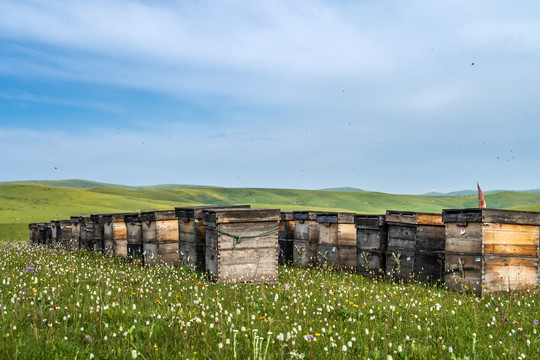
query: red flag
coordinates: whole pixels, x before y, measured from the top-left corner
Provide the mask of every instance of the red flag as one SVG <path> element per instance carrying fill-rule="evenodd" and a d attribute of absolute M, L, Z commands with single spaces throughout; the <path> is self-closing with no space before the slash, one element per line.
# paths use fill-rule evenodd
<path fill-rule="evenodd" d="M 484 198 L 483 193 L 478 183 L 477 182 L 478 193 L 478 197 L 479 203 L 478 208 L 486 208 L 486 203 Z"/>

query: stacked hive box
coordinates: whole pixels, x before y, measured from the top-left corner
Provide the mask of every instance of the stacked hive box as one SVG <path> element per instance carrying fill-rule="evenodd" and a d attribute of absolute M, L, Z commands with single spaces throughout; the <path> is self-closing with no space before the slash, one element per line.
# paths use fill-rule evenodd
<path fill-rule="evenodd" d="M 72 225 L 70 220 L 51 220 L 52 230 L 52 237 L 53 247 L 56 247 L 64 249 L 71 249 L 71 238 L 72 232 L 71 227 Z"/>
<path fill-rule="evenodd" d="M 371 277 L 384 275 L 386 267 L 386 254 L 388 235 L 388 228 L 385 215 L 355 215 L 355 221 L 357 240 L 357 272 L 364 276 Z"/>
<path fill-rule="evenodd" d="M 388 227 L 388 242 L 386 258 L 386 270 L 388 274 L 403 280 L 434 280 L 442 278 L 444 270 L 444 258 L 445 228 L 440 214 L 413 212 L 387 211 L 386 216 Z"/>
<path fill-rule="evenodd" d="M 279 243 L 279 263 L 284 264 L 291 265 L 293 262 L 294 231 L 295 224 L 292 211 L 286 212 L 281 211 L 281 219 L 279 225 L 278 239 Z"/>
<path fill-rule="evenodd" d="M 70 250 L 78 250 L 80 249 L 81 239 L 81 217 L 79 216 L 72 216 L 70 217 L 71 227 L 71 240 L 70 244 L 71 248 L 68 249 Z"/>
<path fill-rule="evenodd" d="M 90 216 L 93 223 L 93 251 L 103 253 L 104 251 L 104 240 L 103 242 L 104 234 L 104 224 L 102 220 L 103 214 L 94 214 Z"/>
<path fill-rule="evenodd" d="M 180 266 L 186 266 L 198 271 L 205 271 L 206 267 L 205 253 L 206 241 L 206 232 L 204 224 L 204 213 L 205 209 L 234 208 L 250 208 L 250 205 L 218 205 L 216 206 L 202 206 L 180 207 L 175 207 L 175 214 L 178 219 L 179 237 L 179 243 L 178 247 L 179 255 L 179 262 Z"/>
<path fill-rule="evenodd" d="M 538 273 L 539 269 L 538 260 L 540 225 L 540 213 L 502 210 L 472 208 L 474 209 L 455 209 L 443 211 L 443 220 L 446 226 L 446 263 L 445 282 L 446 286 L 452 289 L 470 290 L 481 295 L 499 292 L 535 288 L 538 284 Z"/>
<path fill-rule="evenodd" d="M 293 261 L 293 266 L 306 267 L 315 265 L 317 261 L 317 249 L 319 238 L 319 225 L 317 222 L 317 213 L 312 211 L 293 211 L 294 229 Z"/>
<path fill-rule="evenodd" d="M 153 211 L 141 213 L 140 217 L 142 225 L 142 234 L 144 261 L 145 265 L 152 266 L 159 264 L 179 265 L 179 236 L 178 221 L 173 210 L 167 210 L 165 211 Z"/>
<path fill-rule="evenodd" d="M 127 249 L 127 259 L 133 260 L 144 261 L 143 254 L 142 227 L 139 213 L 130 213 L 128 214 L 124 214 L 124 221 L 126 225 Z"/>
<path fill-rule="evenodd" d="M 357 241 L 356 236 L 356 230 L 354 220 L 355 213 L 323 213 L 317 215 L 317 221 L 319 225 L 319 240 L 317 252 L 317 259 L 318 265 L 351 270 L 356 269 L 356 245 Z"/>
<path fill-rule="evenodd" d="M 37 245 L 38 243 L 39 235 L 38 224 L 36 223 L 32 223 L 28 225 L 29 230 L 30 244 L 31 245 Z"/>
<path fill-rule="evenodd" d="M 103 223 L 104 255 L 108 257 L 118 256 L 127 257 L 127 239 L 126 224 L 124 221 L 124 213 L 119 213 L 117 214 L 109 214 L 103 215 L 100 219 Z"/>
<path fill-rule="evenodd" d="M 275 283 L 278 279 L 278 228 L 280 217 L 280 209 L 215 209 L 205 211 L 206 241 L 206 268 L 210 278 L 220 283 L 240 282 L 269 283 Z"/>
<path fill-rule="evenodd" d="M 80 219 L 80 250 L 94 251 L 94 225 L 91 216 L 81 216 Z"/>
<path fill-rule="evenodd" d="M 46 231 L 47 229 L 46 223 L 38 223 L 36 224 L 37 230 L 37 244 L 42 245 L 46 245 L 46 241 L 47 235 Z"/>

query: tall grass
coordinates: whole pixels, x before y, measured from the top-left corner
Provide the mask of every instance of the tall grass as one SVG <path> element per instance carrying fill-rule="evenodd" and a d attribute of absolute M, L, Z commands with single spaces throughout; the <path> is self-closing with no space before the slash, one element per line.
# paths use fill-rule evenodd
<path fill-rule="evenodd" d="M 98 254 L 83 252 L 74 253 L 29 246 L 20 242 L 0 243 L 0 306 L 2 310 L 0 325 L 0 358 L 155 359 L 360 359 L 424 359 L 443 358 L 496 359 L 537 358 L 540 354 L 539 319 L 540 297 L 532 292 L 499 295 L 480 298 L 468 294 L 449 291 L 436 285 L 404 284 L 362 278 L 356 274 L 317 269 L 300 269 L 280 267 L 278 285 L 221 285 L 208 282 L 203 274 L 185 269 L 166 266 L 146 268 L 119 258 L 107 259 Z"/>

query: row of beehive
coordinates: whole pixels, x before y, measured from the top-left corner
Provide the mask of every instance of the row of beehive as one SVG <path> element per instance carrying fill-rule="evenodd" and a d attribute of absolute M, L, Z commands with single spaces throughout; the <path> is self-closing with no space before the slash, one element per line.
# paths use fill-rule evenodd
<path fill-rule="evenodd" d="M 253 209 L 248 205 L 225 206 L 179 207 L 174 210 L 135 213 L 101 214 L 86 216 L 72 216 L 70 220 L 54 221 L 29 225 L 31 243 L 73 250 L 85 250 L 101 252 L 106 256 L 123 256 L 150 266 L 158 264 L 180 265 L 207 272 L 211 278 L 219 282 L 276 282 L 278 277 L 278 228 L 280 216 L 280 209 Z"/>
<path fill-rule="evenodd" d="M 298 266 L 318 265 L 356 269 L 360 273 L 366 276 L 391 276 L 398 279 L 411 280 L 430 280 L 444 279 L 446 286 L 453 289 L 469 290 L 480 294 L 534 288 L 538 287 L 539 269 L 540 213 L 475 208 L 471 209 L 443 210 L 442 214 L 412 212 L 387 211 L 385 215 L 369 215 L 305 212 L 282 213 L 282 230 L 280 234 L 280 253 L 282 261 Z"/>
<path fill-rule="evenodd" d="M 353 269 L 367 276 L 391 275 L 399 279 L 438 279 L 444 277 L 448 287 L 469 289 L 481 293 L 518 289 L 537 285 L 540 213 L 482 209 L 463 209 L 459 210 L 444 210 L 442 214 L 435 214 L 389 211 L 384 215 L 363 215 L 348 213 L 319 213 L 310 211 L 282 212 L 279 224 L 279 256 L 281 261 L 298 266 L 318 265 Z M 149 265 L 163 262 L 208 271 L 211 276 L 221 281 L 234 278 L 250 281 L 273 281 L 277 276 L 277 237 L 274 232 L 279 210 L 249 209 L 231 209 L 212 211 L 211 207 L 194 207 L 178 208 L 174 211 L 158 211 L 130 214 L 113 214 L 72 217 L 71 221 L 55 221 L 43 224 L 30 224 L 32 241 L 65 247 L 101 251 L 106 255 L 121 255 L 140 260 Z"/>

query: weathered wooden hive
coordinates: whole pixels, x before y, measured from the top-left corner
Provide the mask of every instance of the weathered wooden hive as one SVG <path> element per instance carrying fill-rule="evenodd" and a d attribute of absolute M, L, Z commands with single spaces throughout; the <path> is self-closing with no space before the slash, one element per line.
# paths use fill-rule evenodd
<path fill-rule="evenodd" d="M 175 215 L 175 210 L 166 210 L 164 211 L 156 211 L 142 212 L 140 216 L 142 227 L 143 252 L 145 265 L 154 266 L 160 264 L 179 265 L 179 237 L 178 220 Z"/>
<path fill-rule="evenodd" d="M 51 220 L 52 230 L 52 237 L 53 247 L 64 249 L 70 249 L 71 243 L 72 230 L 71 228 L 72 224 L 70 220 Z"/>
<path fill-rule="evenodd" d="M 295 223 L 292 211 L 281 211 L 281 219 L 279 223 L 278 239 L 279 243 L 279 263 L 282 264 L 292 265 L 293 261 L 294 237 L 294 233 Z"/>
<path fill-rule="evenodd" d="M 280 217 L 280 209 L 214 209 L 205 211 L 206 241 L 206 268 L 210 278 L 219 283 L 276 283 L 278 279 L 278 228 Z"/>
<path fill-rule="evenodd" d="M 104 256 L 109 257 L 118 256 L 127 257 L 127 237 L 126 224 L 124 221 L 124 213 L 118 213 L 114 214 L 105 214 L 100 219 L 103 223 Z"/>
<path fill-rule="evenodd" d="M 317 262 L 317 250 L 319 238 L 319 225 L 317 222 L 317 212 L 311 211 L 293 211 L 294 229 L 293 261 L 293 266 L 304 267 L 314 266 Z"/>
<path fill-rule="evenodd" d="M 79 216 L 70 216 L 70 221 L 72 225 L 71 230 L 71 240 L 69 250 L 79 250 L 81 245 L 81 217 Z"/>
<path fill-rule="evenodd" d="M 359 215 L 355 215 L 357 257 L 357 272 L 367 277 L 371 277 L 384 276 L 386 268 L 386 253 L 388 238 L 388 228 L 385 215 Z"/>
<path fill-rule="evenodd" d="M 189 267 L 195 270 L 202 271 L 206 271 L 206 258 L 205 254 L 206 242 L 206 233 L 204 217 L 204 211 L 211 209 L 234 208 L 250 208 L 250 205 L 212 205 L 208 206 L 201 206 L 179 207 L 175 207 L 175 215 L 178 220 L 179 236 L 179 244 L 178 248 L 179 254 L 179 265 Z"/>
<path fill-rule="evenodd" d="M 49 222 L 45 222 L 43 223 L 39 223 L 37 224 L 38 232 L 38 244 L 45 246 L 51 247 L 52 235 L 52 228 L 50 223 Z"/>
<path fill-rule="evenodd" d="M 80 248 L 81 250 L 94 251 L 94 225 L 91 216 L 81 216 L 80 219 Z"/>
<path fill-rule="evenodd" d="M 103 242 L 104 234 L 104 223 L 102 222 L 102 218 L 103 214 L 92 214 L 91 219 L 93 223 L 94 230 L 93 231 L 93 251 L 103 253 L 104 251 L 104 240 Z"/>
<path fill-rule="evenodd" d="M 446 226 L 446 261 L 445 282 L 446 286 L 452 289 L 469 290 L 480 295 L 536 288 L 538 284 L 539 276 L 539 262 L 540 212 L 531 212 L 473 208 L 471 209 L 455 209 L 443 210 L 443 220 Z"/>
<path fill-rule="evenodd" d="M 129 213 L 124 215 L 124 221 L 126 225 L 127 245 L 127 258 L 131 260 L 135 260 L 144 261 L 143 254 L 142 227 L 139 213 Z"/>
<path fill-rule="evenodd" d="M 38 224 L 36 223 L 30 223 L 29 225 L 28 223 L 29 235 L 30 245 L 37 245 L 38 243 L 39 237 L 39 233 Z"/>
<path fill-rule="evenodd" d="M 397 279 L 427 281 L 443 278 L 444 268 L 445 225 L 442 221 L 442 214 L 398 211 L 387 211 L 386 216 L 388 227 L 388 242 L 386 256 L 386 272 Z"/>
<path fill-rule="evenodd" d="M 327 266 L 331 268 L 340 268 L 350 270 L 356 270 L 356 265 L 357 261 L 356 254 L 356 231 L 354 219 L 355 213 L 319 213 L 317 216 L 317 221 L 319 225 L 319 239 L 317 253 L 317 263 L 321 266 Z"/>

